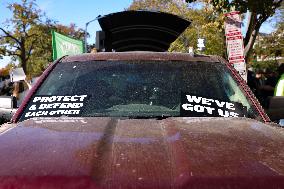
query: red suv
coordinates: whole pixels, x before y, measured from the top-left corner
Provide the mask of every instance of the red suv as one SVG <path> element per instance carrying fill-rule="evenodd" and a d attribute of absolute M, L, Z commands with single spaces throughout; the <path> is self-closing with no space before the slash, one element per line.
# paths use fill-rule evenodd
<path fill-rule="evenodd" d="M 284 131 L 279 125 L 271 124 L 269 119 L 248 87 L 235 70 L 223 59 L 212 56 L 191 55 L 182 53 L 152 52 L 104 52 L 63 57 L 52 64 L 43 74 L 14 116 L 11 124 L 0 126 L 0 188 L 173 188 L 284 188 Z M 119 30 L 106 30 L 107 35 L 116 35 L 110 32 Z"/>

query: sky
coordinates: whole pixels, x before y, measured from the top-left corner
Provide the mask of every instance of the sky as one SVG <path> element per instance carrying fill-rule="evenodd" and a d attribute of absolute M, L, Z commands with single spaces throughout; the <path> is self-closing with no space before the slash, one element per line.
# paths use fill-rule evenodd
<path fill-rule="evenodd" d="M 59 22 L 61 24 L 68 25 L 72 23 L 76 24 L 79 28 L 85 29 L 85 23 L 95 18 L 99 15 L 104 15 L 115 12 L 122 11 L 130 6 L 133 0 L 83 0 L 79 1 L 65 0 L 37 0 L 36 2 L 38 6 L 41 10 L 45 12 L 48 17 Z M 11 12 L 6 8 L 7 4 L 13 2 L 19 2 L 19 0 L 0 0 L 0 24 L 2 25 L 3 21 L 12 16 Z M 92 44 L 95 40 L 95 31 L 101 28 L 96 20 L 95 22 L 90 23 L 88 27 L 88 31 L 91 35 L 89 40 Z"/>
<path fill-rule="evenodd" d="M 122 11 L 129 7 L 133 0 L 83 0 L 77 1 L 73 0 L 37 0 L 36 2 L 39 8 L 46 13 L 47 16 L 52 19 L 58 21 L 58 23 L 65 25 L 70 25 L 68 24 L 73 23 L 80 28 L 85 29 L 85 23 L 96 18 L 99 15 L 104 15 L 115 12 Z M 0 0 L 0 26 L 3 26 L 3 22 L 7 19 L 12 17 L 11 12 L 6 8 L 9 3 L 13 2 L 17 2 L 20 0 Z M 97 21 L 91 22 L 88 27 L 88 31 L 90 34 L 90 38 L 88 38 L 88 43 L 95 43 L 95 32 L 101 29 Z M 268 22 L 262 26 L 260 31 L 266 33 L 272 32 L 272 24 Z M 5 59 L 0 60 L 0 68 L 5 66 L 11 60 L 7 57 L 3 58 Z"/>
<path fill-rule="evenodd" d="M 58 21 L 58 23 L 65 25 L 70 25 L 70 23 L 73 23 L 80 28 L 85 29 L 85 23 L 94 19 L 99 15 L 104 15 L 115 12 L 123 11 L 131 5 L 132 0 L 83 0 L 77 1 L 73 0 L 37 0 L 36 2 L 40 9 L 44 11 L 48 17 L 54 20 Z M 11 12 L 6 8 L 8 3 L 15 2 L 19 1 L 5 0 L 0 0 L 0 26 L 3 26 L 3 22 L 7 19 L 12 17 Z M 88 27 L 88 31 L 90 34 L 90 38 L 88 38 L 88 43 L 95 43 L 95 32 L 101 29 L 97 21 L 93 21 L 95 22 L 90 23 Z M 0 60 L 0 68 L 5 67 L 10 61 L 10 57 L 4 57 L 4 59 Z"/>

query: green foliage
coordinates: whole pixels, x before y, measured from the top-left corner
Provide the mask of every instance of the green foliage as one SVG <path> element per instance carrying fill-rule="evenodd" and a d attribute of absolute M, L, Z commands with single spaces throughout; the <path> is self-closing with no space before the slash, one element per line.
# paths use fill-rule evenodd
<path fill-rule="evenodd" d="M 46 67 L 48 63 L 52 61 L 51 32 L 52 29 L 57 31 L 61 33 L 78 39 L 82 39 L 84 35 L 84 31 L 81 29 L 77 29 L 76 24 L 70 24 L 70 26 L 66 26 L 58 24 L 52 20 L 47 18 L 37 7 L 35 0 L 21 0 L 20 3 L 13 3 L 9 4 L 7 8 L 13 13 L 13 17 L 5 23 L 6 27 L 0 27 L 0 30 L 3 34 L 0 33 L 0 57 L 4 55 L 10 56 L 15 60 L 19 60 L 20 65 L 24 70 L 27 75 L 32 76 L 36 76 L 41 74 Z"/>
<path fill-rule="evenodd" d="M 13 56 L 15 60 L 15 58 L 19 59 L 21 65 L 25 72 L 27 67 L 27 63 L 34 48 L 38 35 L 29 33 L 29 30 L 35 25 L 41 22 L 42 15 L 40 10 L 36 8 L 34 0 L 26 1 L 28 0 L 22 0 L 21 3 L 13 3 L 9 4 L 7 8 L 14 14 L 11 19 L 7 20 L 6 24 L 7 28 L 0 28 L 3 33 L 0 38 L 0 53 L 3 55 Z"/>
<path fill-rule="evenodd" d="M 264 59 L 275 59 L 278 57 L 284 57 L 284 10 L 284 5 L 282 5 L 279 10 L 276 20 L 278 20 L 277 24 L 276 25 L 275 31 L 270 34 L 262 35 L 258 36 L 258 41 L 254 47 L 254 53 L 255 55 Z"/>
<path fill-rule="evenodd" d="M 284 31 L 282 27 L 279 27 L 275 32 L 270 34 L 266 36 L 261 37 L 261 38 L 257 44 L 255 45 L 254 50 L 255 55 L 260 56 L 264 58 L 269 58 L 284 57 Z"/>
<path fill-rule="evenodd" d="M 6 77 L 10 75 L 10 71 L 12 68 L 16 68 L 17 67 L 14 63 L 11 63 L 7 64 L 4 68 L 0 68 L 0 78 Z M 0 88 L 0 95 L 1 93 L 1 89 L 3 88 Z"/>
<path fill-rule="evenodd" d="M 279 67 L 277 61 L 273 60 L 268 60 L 270 61 L 253 61 L 251 65 L 254 69 L 255 70 L 263 71 L 268 69 L 272 71 L 277 71 L 278 67 Z"/>
<path fill-rule="evenodd" d="M 34 76 L 38 76 L 39 75 L 44 71 L 48 64 L 52 62 L 53 61 L 52 56 L 52 43 L 51 30 L 54 30 L 65 35 L 67 35 L 74 38 L 83 40 L 84 35 L 84 31 L 81 29 L 77 29 L 76 25 L 75 24 L 71 24 L 68 26 L 61 25 L 55 23 L 50 20 L 48 23 L 36 25 L 35 27 L 31 28 L 31 32 L 38 32 L 40 35 L 38 39 L 38 43 L 35 48 L 31 55 L 31 57 L 28 63 L 28 67 L 27 68 L 29 72 L 30 73 Z"/>
<path fill-rule="evenodd" d="M 203 2 L 210 3 L 214 8 L 214 10 L 220 13 L 224 13 L 229 12 L 233 10 L 239 11 L 242 13 L 247 13 L 248 11 L 247 31 L 244 40 L 245 51 L 244 51 L 246 58 L 249 58 L 251 54 L 253 47 L 254 44 L 260 28 L 263 23 L 264 22 L 270 17 L 274 15 L 277 9 L 283 4 L 283 0 L 203 0 Z M 190 3 L 198 1 L 199 0 L 186 0 L 186 2 Z"/>
<path fill-rule="evenodd" d="M 154 10 L 158 11 L 165 12 L 177 15 L 185 19 L 193 21 L 191 25 L 176 41 L 171 44 L 169 51 L 182 52 L 188 52 L 188 47 L 194 47 L 194 49 L 197 49 L 197 40 L 198 36 L 206 39 L 206 50 L 202 53 L 207 54 L 212 54 L 216 55 L 225 56 L 226 50 L 225 46 L 224 31 L 223 25 L 224 19 L 224 14 L 216 13 L 207 3 L 201 10 L 189 8 L 187 4 L 180 0 L 135 0 L 129 7 L 130 10 Z"/>
<path fill-rule="evenodd" d="M 217 11 L 222 12 L 229 12 L 233 10 L 234 9 L 241 12 L 242 13 L 246 13 L 247 11 L 254 12 L 259 15 L 271 17 L 275 12 L 275 9 L 279 7 L 281 5 L 282 1 L 283 0 L 203 0 L 203 2 L 209 3 L 213 5 Z M 186 0 L 186 2 L 191 3 L 199 0 Z"/>

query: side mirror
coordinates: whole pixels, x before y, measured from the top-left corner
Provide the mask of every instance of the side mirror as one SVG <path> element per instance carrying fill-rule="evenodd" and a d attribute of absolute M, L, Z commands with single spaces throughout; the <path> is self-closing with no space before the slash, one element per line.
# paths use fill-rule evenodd
<path fill-rule="evenodd" d="M 269 106 L 267 110 L 267 113 L 272 121 L 281 120 L 281 119 L 283 120 L 284 118 L 284 96 L 273 96 L 275 97 L 271 97 L 269 102 Z M 283 125 L 283 121 L 281 122 Z"/>

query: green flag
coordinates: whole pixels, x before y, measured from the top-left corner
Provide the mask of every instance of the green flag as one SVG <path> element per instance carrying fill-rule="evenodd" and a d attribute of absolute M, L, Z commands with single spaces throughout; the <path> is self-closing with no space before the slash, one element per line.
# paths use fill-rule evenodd
<path fill-rule="evenodd" d="M 80 54 L 84 52 L 84 48 L 83 41 L 79 40 L 76 40 L 61 34 L 54 31 L 52 31 L 52 41 L 53 55 L 53 59 L 55 60 L 65 55 L 71 55 Z"/>

